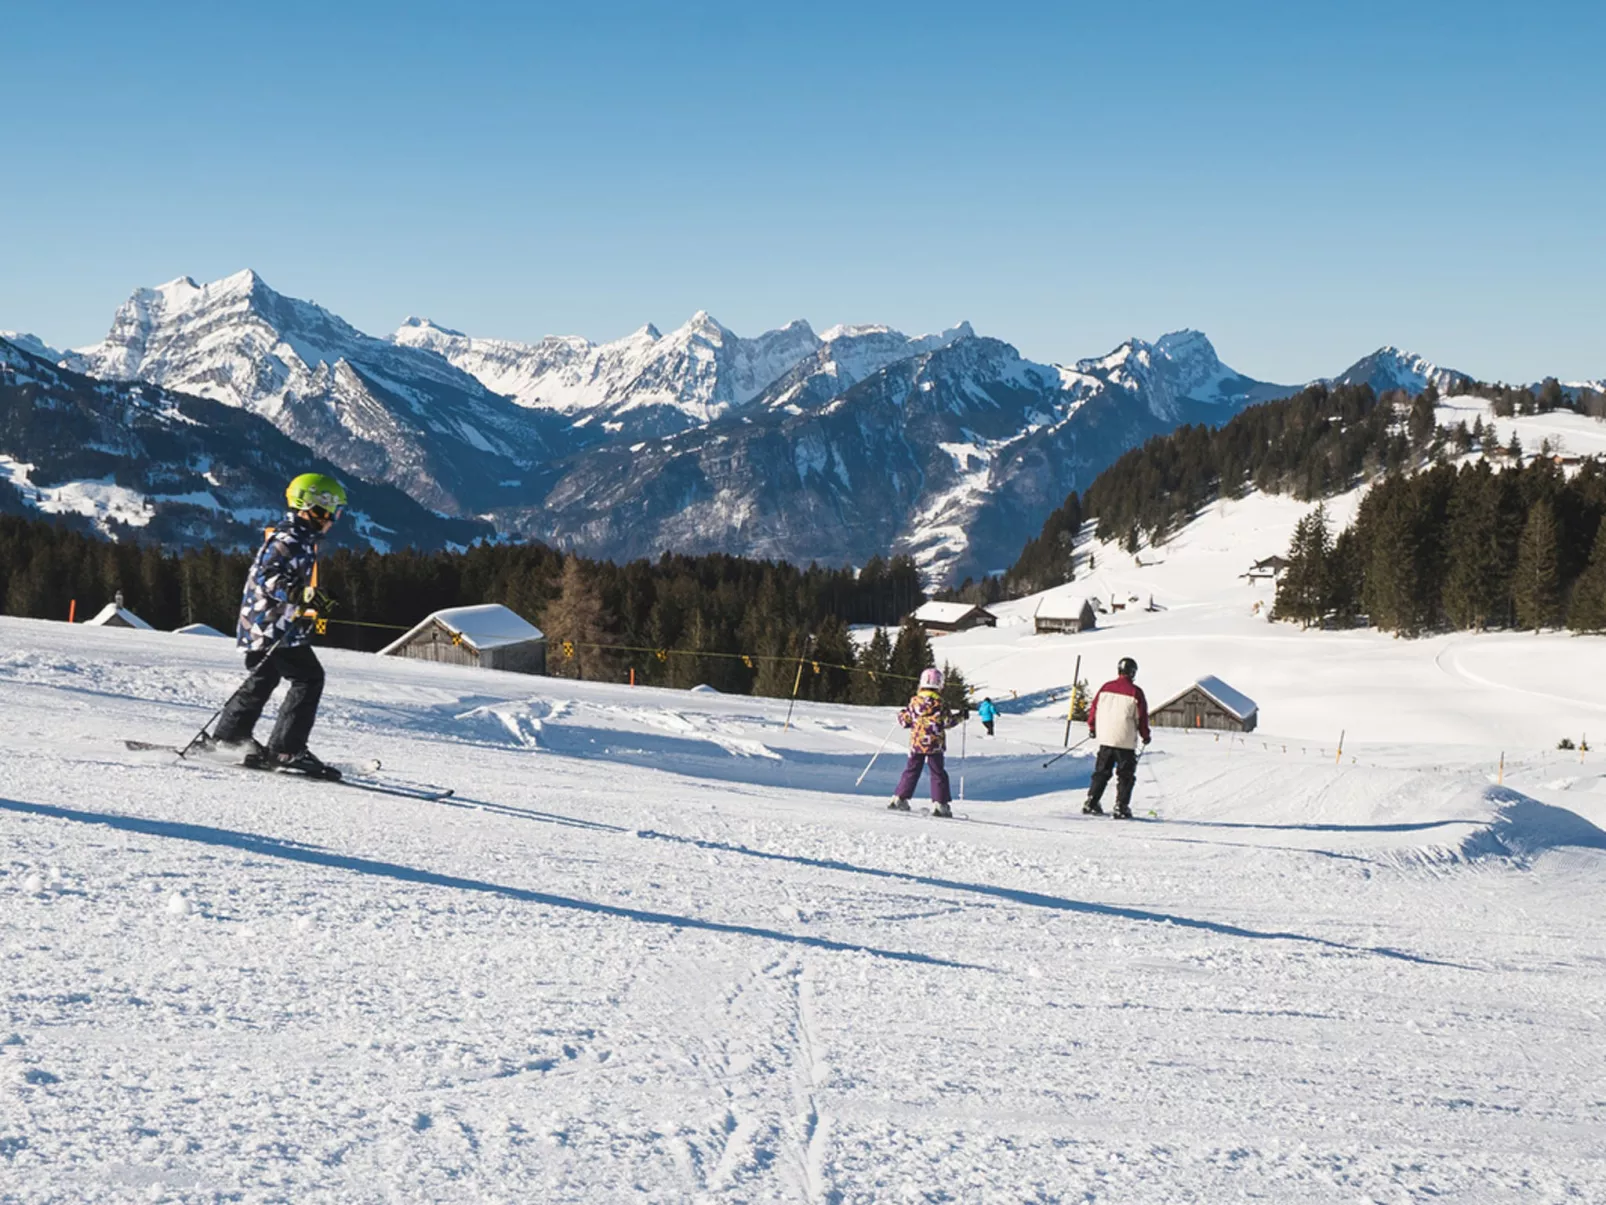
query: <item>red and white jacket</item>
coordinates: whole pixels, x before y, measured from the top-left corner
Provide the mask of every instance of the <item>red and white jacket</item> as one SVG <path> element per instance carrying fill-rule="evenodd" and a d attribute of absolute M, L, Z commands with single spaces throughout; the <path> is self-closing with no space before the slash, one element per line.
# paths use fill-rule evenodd
<path fill-rule="evenodd" d="M 1150 739 L 1148 708 L 1144 692 L 1127 678 L 1118 677 L 1103 685 L 1094 696 L 1088 712 L 1089 733 L 1101 746 L 1134 749 L 1139 738 L 1146 742 Z"/>

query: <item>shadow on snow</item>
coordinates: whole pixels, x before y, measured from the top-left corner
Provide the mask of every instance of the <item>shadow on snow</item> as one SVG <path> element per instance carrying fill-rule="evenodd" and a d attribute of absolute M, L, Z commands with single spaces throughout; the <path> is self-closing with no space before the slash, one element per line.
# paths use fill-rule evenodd
<path fill-rule="evenodd" d="M 199 825 L 17 801 L 0 798 L 0 810 L 110 828 L 150 836 L 231 848 L 258 855 L 412 883 L 483 893 L 508 899 L 675 928 L 754 937 L 827 950 L 865 954 L 896 961 L 960 969 L 985 970 L 989 968 L 907 951 L 898 951 L 744 925 L 622 907 L 433 872 L 409 866 L 332 852 L 326 849 L 260 835 Z"/>

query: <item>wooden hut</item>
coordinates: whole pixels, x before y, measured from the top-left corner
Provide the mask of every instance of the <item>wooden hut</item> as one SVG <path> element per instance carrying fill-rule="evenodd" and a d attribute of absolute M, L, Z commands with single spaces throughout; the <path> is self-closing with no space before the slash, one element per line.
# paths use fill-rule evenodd
<path fill-rule="evenodd" d="M 1096 625 L 1096 615 L 1092 602 L 1084 596 L 1059 595 L 1048 595 L 1039 600 L 1033 616 L 1035 633 L 1074 633 L 1094 629 Z"/>
<path fill-rule="evenodd" d="M 929 632 L 950 632 L 967 630 L 978 626 L 997 627 L 997 617 L 981 606 L 954 602 L 927 601 L 914 611 L 909 617 Z"/>
<path fill-rule="evenodd" d="M 1255 702 L 1214 676 L 1205 676 L 1192 685 L 1151 712 L 1150 721 L 1152 726 L 1245 732 L 1254 731 L 1258 721 L 1258 708 Z"/>
<path fill-rule="evenodd" d="M 119 591 L 115 594 L 113 602 L 108 603 L 96 616 L 84 622 L 89 625 L 125 628 L 152 631 L 152 626 L 123 606 L 123 594 Z"/>
<path fill-rule="evenodd" d="M 544 634 L 508 608 L 498 603 L 445 609 L 432 614 L 378 654 L 529 674 L 545 673 L 546 648 Z"/>
<path fill-rule="evenodd" d="M 1280 555 L 1275 555 L 1253 562 L 1248 571 L 1240 576 L 1252 580 L 1277 580 L 1289 563 L 1288 559 Z"/>

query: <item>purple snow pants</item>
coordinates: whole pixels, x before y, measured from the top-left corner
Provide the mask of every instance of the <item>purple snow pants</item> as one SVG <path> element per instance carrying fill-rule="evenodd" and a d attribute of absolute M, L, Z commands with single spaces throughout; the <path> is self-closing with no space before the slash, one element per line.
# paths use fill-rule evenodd
<path fill-rule="evenodd" d="M 911 751 L 895 792 L 898 797 L 907 799 L 913 796 L 923 766 L 929 768 L 930 796 L 933 803 L 947 803 L 951 801 L 949 776 L 944 765 L 944 753 L 940 751 L 925 753 Z"/>

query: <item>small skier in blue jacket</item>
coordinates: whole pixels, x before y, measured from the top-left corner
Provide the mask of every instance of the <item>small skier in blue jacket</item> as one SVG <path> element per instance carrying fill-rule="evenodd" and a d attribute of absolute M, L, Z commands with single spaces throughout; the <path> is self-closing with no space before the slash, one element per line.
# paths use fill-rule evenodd
<path fill-rule="evenodd" d="M 978 707 L 977 714 L 985 728 L 986 733 L 989 737 L 994 735 L 994 724 L 998 713 L 995 706 L 990 698 L 984 698 Z"/>

